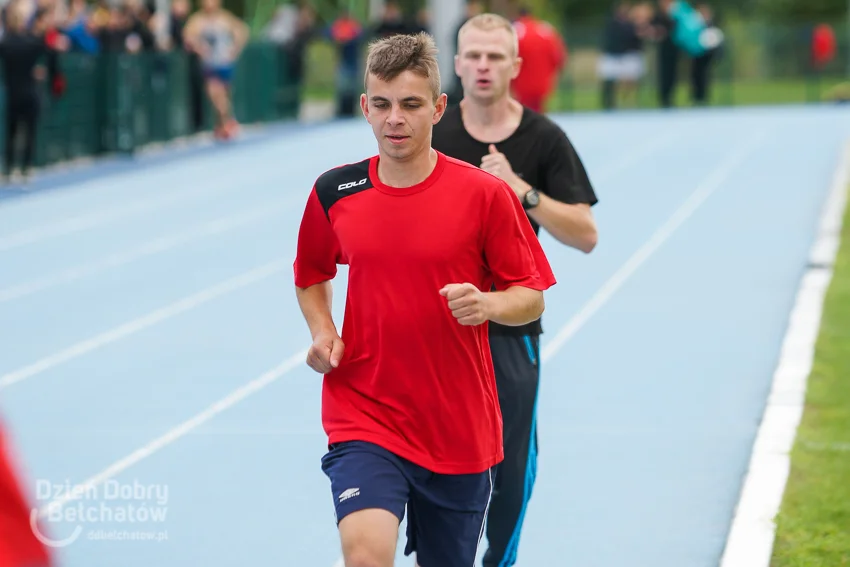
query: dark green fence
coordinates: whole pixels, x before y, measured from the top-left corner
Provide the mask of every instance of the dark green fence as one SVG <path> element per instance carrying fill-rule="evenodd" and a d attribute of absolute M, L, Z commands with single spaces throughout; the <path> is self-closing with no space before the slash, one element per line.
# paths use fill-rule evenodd
<path fill-rule="evenodd" d="M 42 100 L 42 113 L 37 136 L 36 167 L 72 159 L 114 153 L 130 153 L 150 143 L 165 142 L 200 131 L 211 130 L 213 122 L 210 104 L 202 91 L 203 124 L 200 129 L 194 128 L 191 80 L 192 72 L 198 72 L 187 54 L 180 52 L 92 55 L 73 53 L 60 55 L 60 65 L 67 82 L 66 93 L 60 98 L 52 98 L 45 89 Z M 233 107 L 239 122 L 247 124 L 297 118 L 300 102 L 300 86 L 290 77 L 285 54 L 270 43 L 252 43 L 247 46 L 236 69 L 233 85 Z M 0 121 L 5 121 L 5 112 L 0 112 Z M 0 146 L 6 142 L 0 135 Z"/>

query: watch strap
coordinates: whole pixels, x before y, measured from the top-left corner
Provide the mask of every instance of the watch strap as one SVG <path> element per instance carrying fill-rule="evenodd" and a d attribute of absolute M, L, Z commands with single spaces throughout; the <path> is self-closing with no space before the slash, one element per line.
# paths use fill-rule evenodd
<path fill-rule="evenodd" d="M 539 204 L 539 196 L 538 191 L 533 186 L 529 191 L 524 194 L 521 200 L 522 205 L 524 209 L 528 210 L 535 207 Z M 534 203 L 530 202 L 529 196 L 533 194 L 534 196 Z"/>

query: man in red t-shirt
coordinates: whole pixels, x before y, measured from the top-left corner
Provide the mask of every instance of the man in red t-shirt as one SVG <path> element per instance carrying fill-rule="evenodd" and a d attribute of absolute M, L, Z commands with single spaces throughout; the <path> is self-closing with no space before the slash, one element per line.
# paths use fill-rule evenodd
<path fill-rule="evenodd" d="M 523 105 L 537 112 L 544 112 L 546 101 L 555 88 L 560 71 L 564 68 L 567 58 L 567 48 L 557 31 L 547 22 L 533 18 L 524 8 L 514 24 L 518 40 L 518 49 L 522 64 L 519 73 L 512 83 L 512 91 L 515 98 Z"/>
<path fill-rule="evenodd" d="M 321 465 L 330 480 L 346 565 L 393 565 L 399 525 L 408 509 L 407 556 L 415 551 L 419 567 L 466 567 L 473 566 L 493 485 L 492 468 L 503 459 L 501 416 L 488 337 L 488 321 L 517 326 L 537 319 L 544 309 L 543 292 L 556 281 L 517 196 L 502 179 L 466 163 L 431 149 L 432 130 L 446 109 L 446 94 L 441 94 L 436 49 L 428 34 L 391 36 L 370 46 L 361 108 L 378 142 L 378 156 L 328 170 L 317 179 L 309 195 L 299 232 L 294 272 L 298 300 L 313 339 L 306 363 L 324 376 L 322 415 L 329 446 Z M 348 292 L 341 338 L 331 315 L 331 283 L 341 263 L 349 266 Z"/>

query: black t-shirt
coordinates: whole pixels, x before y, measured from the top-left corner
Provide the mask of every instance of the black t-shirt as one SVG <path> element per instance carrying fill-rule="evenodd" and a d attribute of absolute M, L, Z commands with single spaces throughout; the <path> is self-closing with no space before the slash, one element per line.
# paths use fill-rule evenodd
<path fill-rule="evenodd" d="M 50 81 L 54 79 L 58 72 L 56 52 L 48 47 L 43 36 L 37 35 L 27 32 L 19 33 L 8 30 L 0 42 L 0 63 L 7 91 L 6 100 L 15 104 L 28 101 L 34 97 L 38 96 L 38 83 L 33 74 L 34 68 L 42 59 L 46 59 Z"/>
<path fill-rule="evenodd" d="M 660 52 L 665 53 L 675 52 L 676 48 L 673 38 L 675 32 L 676 24 L 674 20 L 667 13 L 658 10 L 651 21 L 651 25 L 663 33 L 660 43 Z"/>
<path fill-rule="evenodd" d="M 603 50 L 605 54 L 614 55 L 622 55 L 634 49 L 632 37 L 634 35 L 634 26 L 629 22 L 617 17 L 613 17 L 607 23 L 603 35 Z"/>
<path fill-rule="evenodd" d="M 569 204 L 585 203 L 595 206 L 597 199 L 586 171 L 580 158 L 564 131 L 546 116 L 525 108 L 518 128 L 506 139 L 494 144 L 499 151 L 504 153 L 514 172 L 535 189 L 556 200 Z M 464 128 L 460 106 L 455 106 L 448 109 L 433 130 L 432 147 L 447 155 L 480 167 L 482 158 L 489 153 L 489 144 L 474 139 Z M 490 323 L 490 333 L 501 335 L 538 335 L 542 333 L 542 326 L 540 320 L 529 324 L 516 327 Z M 529 217 L 534 232 L 539 235 L 540 226 Z"/>

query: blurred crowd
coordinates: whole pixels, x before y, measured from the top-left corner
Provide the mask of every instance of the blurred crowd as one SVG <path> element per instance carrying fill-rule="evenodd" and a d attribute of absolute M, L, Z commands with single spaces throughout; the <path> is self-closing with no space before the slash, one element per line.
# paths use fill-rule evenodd
<path fill-rule="evenodd" d="M 61 52 L 74 51 L 87 53 L 112 52 L 138 53 L 144 51 L 163 50 L 182 45 L 181 28 L 189 15 L 189 3 L 185 0 L 175 0 L 170 15 L 157 14 L 155 3 L 149 0 L 119 0 L 113 2 L 102 0 L 90 5 L 86 0 L 10 0 L 2 9 L 2 29 L 6 31 L 8 14 L 19 9 L 23 14 L 29 31 L 37 35 L 43 35 L 50 47 Z"/>
<path fill-rule="evenodd" d="M 614 0 L 610 16 L 602 32 L 597 69 L 603 108 L 612 109 L 621 106 L 637 106 L 637 90 L 648 74 L 647 46 L 654 46 L 658 102 L 661 107 L 674 106 L 674 92 L 681 70 L 688 68 L 691 99 L 697 105 L 707 104 L 710 99 L 711 72 L 715 62 L 723 53 L 724 37 L 711 6 L 708 2 L 693 3 L 685 0 Z M 387 0 L 382 12 L 371 22 L 364 22 L 343 9 L 329 22 L 320 23 L 309 4 L 281 7 L 266 32 L 269 39 L 291 46 L 295 66 L 302 64 L 306 45 L 313 39 L 320 38 L 329 41 L 336 49 L 336 115 L 350 116 L 356 113 L 360 85 L 363 48 L 369 41 L 397 33 L 411 33 L 430 30 L 430 16 L 426 8 L 406 15 L 395 0 Z M 514 95 L 522 98 L 535 108 L 544 106 L 545 99 L 535 101 L 534 97 L 547 97 L 556 86 L 559 73 L 566 67 L 568 55 L 567 43 L 555 27 L 535 16 L 521 0 L 505 0 L 499 13 L 514 22 L 519 35 L 524 74 L 515 81 Z M 465 15 L 457 22 L 456 31 L 469 18 L 494 8 L 482 0 L 465 0 Z M 459 97 L 459 86 L 454 77 L 443 77 L 452 102 Z M 534 93 L 520 93 L 536 79 L 541 85 L 530 85 Z"/>
<path fill-rule="evenodd" d="M 688 61 L 690 72 L 689 80 L 691 102 L 697 105 L 705 105 L 709 100 L 709 90 L 712 64 L 722 53 L 723 37 L 710 4 L 702 2 L 692 6 L 688 3 L 668 0 L 630 2 L 617 0 L 604 32 L 598 72 L 602 85 L 602 107 L 610 110 L 620 105 L 637 107 L 637 89 L 646 74 L 647 63 L 644 51 L 648 42 L 657 44 L 657 91 L 659 105 L 665 109 L 674 105 L 674 91 L 683 58 Z"/>
<path fill-rule="evenodd" d="M 278 8 L 269 24 L 264 31 L 265 38 L 281 46 L 287 52 L 292 76 L 299 82 L 303 80 L 306 49 L 311 41 L 322 39 L 328 41 L 335 47 L 337 58 L 336 64 L 337 116 L 352 116 L 357 109 L 358 86 L 363 80 L 358 74 L 365 44 L 371 40 L 399 33 L 406 34 L 429 30 L 428 10 L 419 10 L 415 18 L 406 18 L 399 5 L 394 0 L 388 0 L 373 24 L 362 22 L 343 7 L 334 20 L 321 23 L 311 2 L 284 5 Z"/>
<path fill-rule="evenodd" d="M 412 14 L 405 14 L 396 0 L 386 0 L 380 14 L 370 23 L 363 22 L 343 8 L 333 21 L 322 24 L 317 22 L 311 8 L 304 6 L 301 10 L 298 44 L 305 45 L 310 39 L 321 38 L 330 42 L 336 50 L 336 65 L 335 88 L 336 102 L 335 115 L 344 117 L 358 113 L 358 100 L 362 85 L 363 50 L 367 42 L 400 33 L 407 34 L 422 32 L 431 33 L 431 18 L 428 9 L 420 9 Z M 508 13 L 500 13 L 515 23 L 523 56 L 523 64 L 520 74 L 512 83 L 514 96 L 531 108 L 542 110 L 548 97 L 556 86 L 558 75 L 566 65 L 567 51 L 562 37 L 552 25 L 533 16 L 523 3 L 509 0 L 506 4 Z M 456 25 L 453 36 L 468 19 L 488 10 L 483 0 L 466 0 L 463 15 Z M 443 77 L 444 88 L 449 96 L 450 104 L 460 100 L 460 84 L 455 76 Z M 270 28 L 270 37 L 274 37 L 276 28 L 274 24 Z M 296 17 L 291 14 L 285 17 L 293 21 Z M 282 20 L 285 8 L 280 13 Z"/>
<path fill-rule="evenodd" d="M 204 122 L 203 112 L 205 95 L 211 104 L 215 137 L 230 140 L 239 130 L 231 105 L 231 88 L 235 67 L 250 35 L 247 24 L 222 7 L 221 0 L 201 0 L 194 13 L 188 0 L 171 0 L 167 12 L 158 11 L 155 0 L 98 0 L 91 4 L 83 0 L 9 0 L 0 10 L 0 55 L 6 98 L 4 179 L 16 182 L 27 180 L 32 167 L 37 126 L 44 104 L 41 86 L 49 79 L 49 92 L 55 97 L 63 96 L 65 75 L 57 60 L 60 53 L 79 53 L 94 57 L 103 54 L 163 53 L 174 50 L 186 52 L 189 62 L 188 84 L 191 100 L 190 111 L 193 130 L 200 130 Z"/>
<path fill-rule="evenodd" d="M 213 114 L 214 134 L 220 141 L 234 138 L 239 130 L 230 99 L 234 69 L 249 38 L 248 25 L 222 7 L 220 0 L 186 0 L 5 0 L 0 0 L 0 61 L 6 85 L 6 156 L 3 173 L 8 177 L 19 165 L 25 178 L 32 162 L 35 127 L 42 107 L 35 92 L 46 84 L 52 96 L 62 96 L 64 89 L 62 70 L 49 55 L 61 52 L 94 55 L 108 53 L 154 54 L 178 51 L 188 56 L 189 117 L 192 131 L 205 130 L 207 101 Z M 637 99 L 648 77 L 653 77 L 659 107 L 675 105 L 675 90 L 683 72 L 687 73 L 691 102 L 700 105 L 709 103 L 712 71 L 724 50 L 724 36 L 711 5 L 705 0 L 603 0 L 612 6 L 607 22 L 600 31 L 595 67 L 603 109 L 642 106 Z M 288 81 L 300 92 L 306 83 L 307 55 L 311 42 L 323 41 L 334 49 L 334 115 L 342 117 L 357 115 L 366 45 L 372 40 L 399 33 L 431 32 L 432 21 L 427 8 L 405 13 L 398 0 L 384 0 L 382 10 L 366 22 L 343 7 L 327 20 L 319 17 L 313 0 L 297 0 L 275 8 L 256 38 L 274 44 L 278 59 L 284 62 Z M 554 26 L 532 13 L 522 0 L 500 0 L 498 12 L 514 23 L 520 40 L 521 72 L 511 85 L 515 97 L 531 108 L 545 110 L 547 99 L 557 90 L 569 57 L 568 43 Z M 821 29 L 816 36 L 813 49 L 817 65 L 833 59 L 836 50 L 833 30 Z M 465 9 L 454 28 L 455 33 L 470 17 L 492 9 L 495 2 L 482 0 L 463 0 Z M 460 99 L 460 84 L 455 76 L 442 77 L 451 104 Z M 15 152 L 15 136 L 23 138 L 20 160 Z M 456 51 L 456 44 L 443 48 Z"/>

